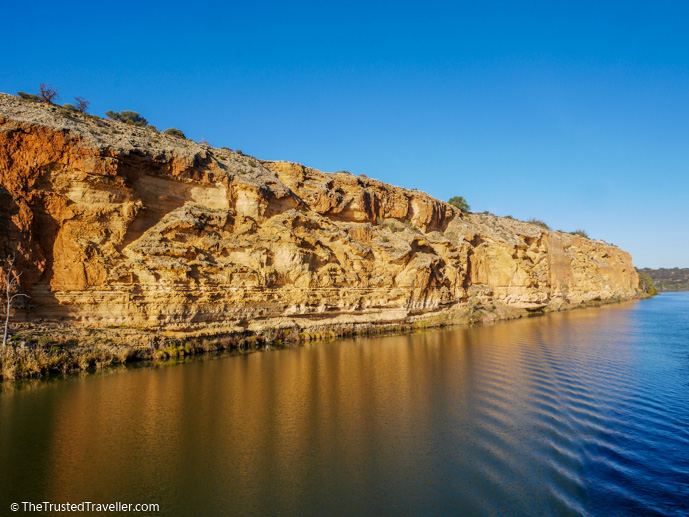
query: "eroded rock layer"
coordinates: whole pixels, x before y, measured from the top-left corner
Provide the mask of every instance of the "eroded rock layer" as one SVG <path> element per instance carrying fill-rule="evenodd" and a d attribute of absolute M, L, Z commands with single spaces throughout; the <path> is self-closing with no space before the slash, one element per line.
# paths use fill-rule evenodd
<path fill-rule="evenodd" d="M 634 297 L 638 279 L 629 254 L 615 246 L 492 215 L 462 213 L 454 207 L 418 191 L 411 191 L 345 172 L 327 174 L 295 163 L 262 161 L 225 149 L 215 149 L 145 128 L 64 112 L 53 106 L 36 105 L 0 93 L 0 252 L 17 254 L 24 289 L 33 296 L 25 317 L 69 319 L 97 325 L 130 325 L 178 332 L 259 330 L 264 327 L 389 322 L 460 307 L 475 301 L 529 309 L 554 308 L 589 300 Z"/>

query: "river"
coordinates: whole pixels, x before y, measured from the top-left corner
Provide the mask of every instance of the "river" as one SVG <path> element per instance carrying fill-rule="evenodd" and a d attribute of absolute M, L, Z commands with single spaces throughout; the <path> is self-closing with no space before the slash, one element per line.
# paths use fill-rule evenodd
<path fill-rule="evenodd" d="M 668 293 L 648 300 L 554 314 L 477 328 L 427 331 L 407 335 L 341 340 L 247 355 L 205 358 L 178 365 L 147 366 L 5 387 L 0 395 L 0 513 L 9 515 L 10 502 L 48 502 L 157 503 L 161 510 L 150 515 L 574 515 L 687 515 L 689 511 L 689 293 Z"/>

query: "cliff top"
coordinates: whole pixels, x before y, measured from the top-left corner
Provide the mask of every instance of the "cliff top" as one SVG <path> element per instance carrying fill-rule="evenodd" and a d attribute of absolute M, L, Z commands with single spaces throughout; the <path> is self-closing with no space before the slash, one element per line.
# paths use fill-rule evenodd
<path fill-rule="evenodd" d="M 59 130 L 66 130 L 76 135 L 93 148 L 98 149 L 110 148 L 120 152 L 147 151 L 154 155 L 162 152 L 191 157 L 211 148 L 186 139 L 166 134 L 151 126 L 140 127 L 75 111 L 69 111 L 57 105 L 24 100 L 12 95 L 0 93 L 0 115 L 4 117 L 18 122 L 44 126 Z"/>
<path fill-rule="evenodd" d="M 516 236 L 537 237 L 546 232 L 544 228 L 528 222 L 486 214 L 472 213 L 464 217 L 458 209 L 423 192 L 396 187 L 362 175 L 355 176 L 347 172 L 326 173 L 295 163 L 283 161 L 268 161 L 235 152 L 228 148 L 217 148 L 165 133 L 152 126 L 138 126 L 66 109 L 61 106 L 26 100 L 0 92 L 0 131 L 6 131 L 22 125 L 39 126 L 66 132 L 80 140 L 81 145 L 108 156 L 134 155 L 157 161 L 175 159 L 193 166 L 202 162 L 204 169 L 212 169 L 215 180 L 224 175 L 233 182 L 271 190 L 278 198 L 290 196 L 300 205 L 305 194 L 312 194 L 312 202 L 323 204 L 325 196 L 332 203 L 338 189 L 333 182 L 344 186 L 346 191 L 359 190 L 372 190 L 392 192 L 391 202 L 418 203 L 434 206 L 443 212 L 444 227 L 453 220 L 452 230 L 468 240 L 479 234 L 505 242 L 516 241 Z M 562 232 L 554 232 L 568 238 L 581 238 Z M 338 212 L 334 203 L 328 210 Z M 177 180 L 189 181 L 188 177 L 178 177 Z M 434 226 L 430 223 L 424 230 Z M 342 206 L 346 198 L 339 201 Z"/>

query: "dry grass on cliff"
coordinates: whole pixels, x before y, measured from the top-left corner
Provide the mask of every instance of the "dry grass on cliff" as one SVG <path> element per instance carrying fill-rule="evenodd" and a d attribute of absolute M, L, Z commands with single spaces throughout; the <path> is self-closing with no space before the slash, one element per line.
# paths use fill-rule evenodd
<path fill-rule="evenodd" d="M 262 335 L 227 335 L 179 339 L 134 329 L 116 328 L 92 329 L 54 323 L 33 323 L 18 325 L 11 340 L 11 344 L 0 350 L 0 379 L 7 380 L 42 377 L 48 375 L 100 370 L 111 367 L 139 361 L 162 362 L 200 354 L 227 351 L 242 353 L 300 342 L 298 334 L 289 329 L 273 331 Z"/>
<path fill-rule="evenodd" d="M 369 324 L 351 325 L 338 328 L 315 328 L 305 332 L 295 328 L 265 330 L 262 334 L 238 334 L 188 338 L 180 339 L 133 329 L 116 328 L 90 329 L 54 323 L 21 324 L 15 331 L 10 345 L 0 350 L 0 379 L 7 381 L 89 371 L 95 371 L 139 361 L 161 362 L 172 361 L 200 354 L 224 352 L 243 353 L 295 346 L 310 342 L 327 340 L 358 335 L 375 335 L 406 332 L 445 326 L 452 323 L 444 317 L 414 322 L 382 325 Z"/>
<path fill-rule="evenodd" d="M 307 331 L 295 328 L 269 329 L 259 334 L 237 334 L 180 338 L 162 336 L 158 333 L 128 328 L 87 328 L 55 323 L 26 323 L 18 325 L 11 340 L 12 344 L 0 349 L 0 379 L 6 381 L 80 372 L 97 371 L 139 361 L 161 362 L 174 361 L 195 355 L 222 352 L 243 353 L 296 346 L 304 343 L 356 336 L 404 333 L 448 326 L 486 324 L 551 312 L 550 308 L 532 311 L 491 303 L 487 305 L 472 299 L 465 309 L 440 313 L 408 322 L 368 324 L 352 324 L 340 327 L 314 327 Z M 558 310 L 592 307 L 621 302 L 621 298 L 617 296 L 609 299 L 587 301 L 577 304 L 565 303 Z"/>
<path fill-rule="evenodd" d="M 0 351 L 0 377 L 5 380 L 11 380 L 28 377 L 38 377 L 54 373 L 63 374 L 77 371 L 96 370 L 112 366 L 121 365 L 137 359 L 139 352 L 136 348 L 118 346 L 114 347 L 110 346 L 65 349 L 57 347 L 47 348 L 17 348 L 8 346 Z"/>
<path fill-rule="evenodd" d="M 295 346 L 307 343 L 355 336 L 406 333 L 451 325 L 471 325 L 496 319 L 495 311 L 488 311 L 485 315 L 476 311 L 472 319 L 466 315 L 445 313 L 408 322 L 368 324 L 352 324 L 335 328 L 326 326 L 322 328 L 314 327 L 307 331 L 295 328 L 269 329 L 259 334 L 239 334 L 199 337 L 175 338 L 133 329 L 121 328 L 108 328 L 92 329 L 54 323 L 40 323 L 20 324 L 12 337 L 12 345 L 0 350 L 0 379 L 8 381 L 79 372 L 94 371 L 140 361 L 160 362 L 173 361 L 200 354 L 224 352 L 243 353 Z M 516 315 L 503 315 L 498 319 L 510 319 Z"/>

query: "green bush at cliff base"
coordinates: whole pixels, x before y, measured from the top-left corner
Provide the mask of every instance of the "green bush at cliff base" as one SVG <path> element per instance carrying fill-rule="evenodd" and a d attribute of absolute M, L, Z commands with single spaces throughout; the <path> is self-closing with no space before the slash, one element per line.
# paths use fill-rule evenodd
<path fill-rule="evenodd" d="M 639 288 L 642 292 L 650 295 L 654 295 L 659 294 L 652 279 L 647 273 L 639 273 Z"/>

